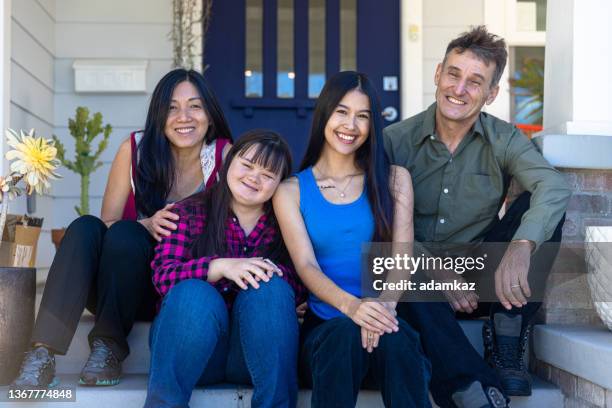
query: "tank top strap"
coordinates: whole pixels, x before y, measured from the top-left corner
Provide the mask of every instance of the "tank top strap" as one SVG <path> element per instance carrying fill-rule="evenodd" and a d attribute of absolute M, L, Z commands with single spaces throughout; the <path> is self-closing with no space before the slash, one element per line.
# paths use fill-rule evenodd
<path fill-rule="evenodd" d="M 309 167 L 295 174 L 298 179 L 299 184 L 300 202 L 300 209 L 304 212 L 311 208 L 314 202 L 319 194 L 318 187 L 316 183 L 316 180 L 312 171 L 312 167 Z"/>

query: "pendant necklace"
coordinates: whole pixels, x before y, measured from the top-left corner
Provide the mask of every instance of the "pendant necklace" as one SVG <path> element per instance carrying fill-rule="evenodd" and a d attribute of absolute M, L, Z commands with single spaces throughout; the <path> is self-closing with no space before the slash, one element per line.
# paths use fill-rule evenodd
<path fill-rule="evenodd" d="M 350 184 L 354 176 L 354 174 L 351 174 L 347 183 L 343 189 L 341 191 L 338 187 L 339 195 L 341 198 L 345 198 L 345 192 Z"/>
<path fill-rule="evenodd" d="M 343 198 L 347 197 L 345 193 L 349 185 L 350 185 L 355 174 L 351 174 L 348 181 L 344 187 L 344 188 L 340 189 L 335 185 L 320 185 L 318 188 L 322 190 L 334 188 L 338 191 L 338 195 L 342 198 Z"/>

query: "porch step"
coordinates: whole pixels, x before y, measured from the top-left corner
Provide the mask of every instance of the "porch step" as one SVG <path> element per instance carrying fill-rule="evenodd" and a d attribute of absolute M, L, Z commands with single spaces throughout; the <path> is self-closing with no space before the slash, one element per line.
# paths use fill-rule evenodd
<path fill-rule="evenodd" d="M 147 376 L 143 374 L 133 374 L 125 375 L 120 384 L 112 387 L 89 387 L 77 386 L 78 375 L 60 375 L 61 387 L 71 387 L 76 393 L 76 402 L 53 402 L 53 408 L 92 408 L 113 406 L 118 407 L 142 407 L 146 397 Z M 209 407 L 249 408 L 253 389 L 227 384 L 221 384 L 216 386 L 195 389 L 190 400 L 190 406 L 194 408 Z M 552 385 L 535 378 L 532 397 L 512 397 L 511 407 L 515 408 L 558 408 L 563 407 L 563 397 L 560 391 Z M 384 407 L 379 391 L 362 390 L 358 396 L 357 408 L 375 408 Z M 299 390 L 297 408 L 305 408 L 310 407 L 311 390 Z M 19 408 L 41 408 L 49 406 L 49 402 L 20 402 Z M 7 387 L 0 387 L 0 393 L 6 395 Z"/>
<path fill-rule="evenodd" d="M 61 374 L 74 374 L 79 373 L 90 352 L 87 336 L 94 324 L 94 317 L 91 315 L 84 315 L 81 320 L 67 354 L 64 356 L 56 356 L 56 362 L 57 372 Z M 142 322 L 136 322 L 128 338 L 131 349 L 129 355 L 123 364 L 123 372 L 130 374 L 147 374 L 149 371 L 149 363 L 150 355 L 148 338 L 150 323 Z M 483 353 L 483 347 L 481 335 L 482 325 L 482 321 L 477 320 L 471 321 L 466 320 L 460 322 L 461 325 L 468 338 L 477 351 L 482 355 Z"/>
<path fill-rule="evenodd" d="M 146 396 L 147 374 L 149 370 L 149 353 L 148 338 L 150 323 L 136 322 L 128 339 L 131 349 L 130 354 L 123 364 L 124 375 L 121 384 L 113 387 L 85 387 L 76 385 L 78 381 L 78 375 L 89 354 L 87 335 L 94 325 L 94 317 L 90 314 L 84 313 L 66 356 L 56 356 L 57 371 L 61 381 L 61 386 L 76 387 L 77 402 L 53 402 L 53 408 L 72 408 L 79 407 L 90 408 L 106 406 L 131 407 L 143 406 Z M 212 387 L 199 388 L 194 391 L 190 404 L 193 407 L 231 407 L 241 408 L 250 407 L 252 389 L 229 384 L 223 384 Z M 563 407 L 563 396 L 560 390 L 550 383 L 535 378 L 532 397 L 513 397 L 511 407 L 556 408 Z M 460 323 L 467 337 L 478 352 L 482 355 L 483 347 L 481 335 L 482 321 L 461 321 Z M 365 390 L 360 392 L 357 406 L 363 408 L 384 407 L 379 392 Z M 310 390 L 300 390 L 298 407 L 305 408 L 310 406 Z M 46 402 L 32 403 L 23 402 L 18 405 L 23 408 L 30 407 L 40 408 L 48 406 Z M 6 395 L 7 387 L 0 387 L 0 395 Z M 0 402 L 0 407 L 5 406 Z M 3 397 L 0 401 L 6 401 Z"/>

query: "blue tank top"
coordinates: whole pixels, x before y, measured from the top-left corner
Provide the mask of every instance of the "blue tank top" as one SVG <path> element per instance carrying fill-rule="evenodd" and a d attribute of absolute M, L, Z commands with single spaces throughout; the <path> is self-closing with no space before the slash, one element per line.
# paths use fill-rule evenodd
<path fill-rule="evenodd" d="M 317 261 L 323 273 L 342 289 L 356 296 L 361 298 L 361 256 L 362 244 L 371 241 L 374 233 L 374 220 L 365 187 L 358 199 L 350 203 L 344 204 L 335 204 L 326 200 L 318 188 L 311 167 L 297 173 L 300 192 L 300 210 L 314 250 Z M 339 310 L 322 301 L 312 294 L 309 294 L 308 303 L 311 310 L 319 317 L 326 320 L 343 315 Z"/>

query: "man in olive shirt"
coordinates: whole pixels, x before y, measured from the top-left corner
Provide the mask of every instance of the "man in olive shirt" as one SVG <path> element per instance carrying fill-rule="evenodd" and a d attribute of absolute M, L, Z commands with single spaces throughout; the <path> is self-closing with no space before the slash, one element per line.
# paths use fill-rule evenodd
<path fill-rule="evenodd" d="M 440 407 L 505 406 L 506 402 L 498 390 L 504 390 L 507 395 L 531 395 L 531 380 L 524 365 L 522 353 L 528 332 L 528 325 L 541 303 L 527 301 L 531 294 L 528 275 L 536 257 L 548 257 L 543 262 L 548 270 L 535 270 L 533 274 L 548 274 L 557 251 L 539 251 L 541 244 L 547 241 L 560 241 L 562 222 L 570 191 L 562 175 L 547 162 L 533 144 L 512 125 L 480 110 L 494 101 L 499 91 L 498 83 L 506 63 L 507 53 L 504 40 L 487 32 L 485 27 L 476 27 L 454 40 L 448 45 L 444 59 L 435 71 L 436 101 L 425 112 L 385 128 L 385 148 L 392 165 L 402 165 L 410 171 L 414 187 L 414 229 L 416 241 L 442 243 L 509 242 L 494 272 L 495 293 L 500 303 L 488 305 L 491 320 L 484 327 L 487 365 L 466 339 L 454 316 L 455 312 L 469 313 L 482 312 L 477 294 L 470 292 L 451 294 L 448 303 L 402 303 L 398 312 L 421 333 L 422 342 L 433 366 L 431 391 Z M 515 201 L 500 222 L 498 215 L 512 178 L 527 191 Z"/>

